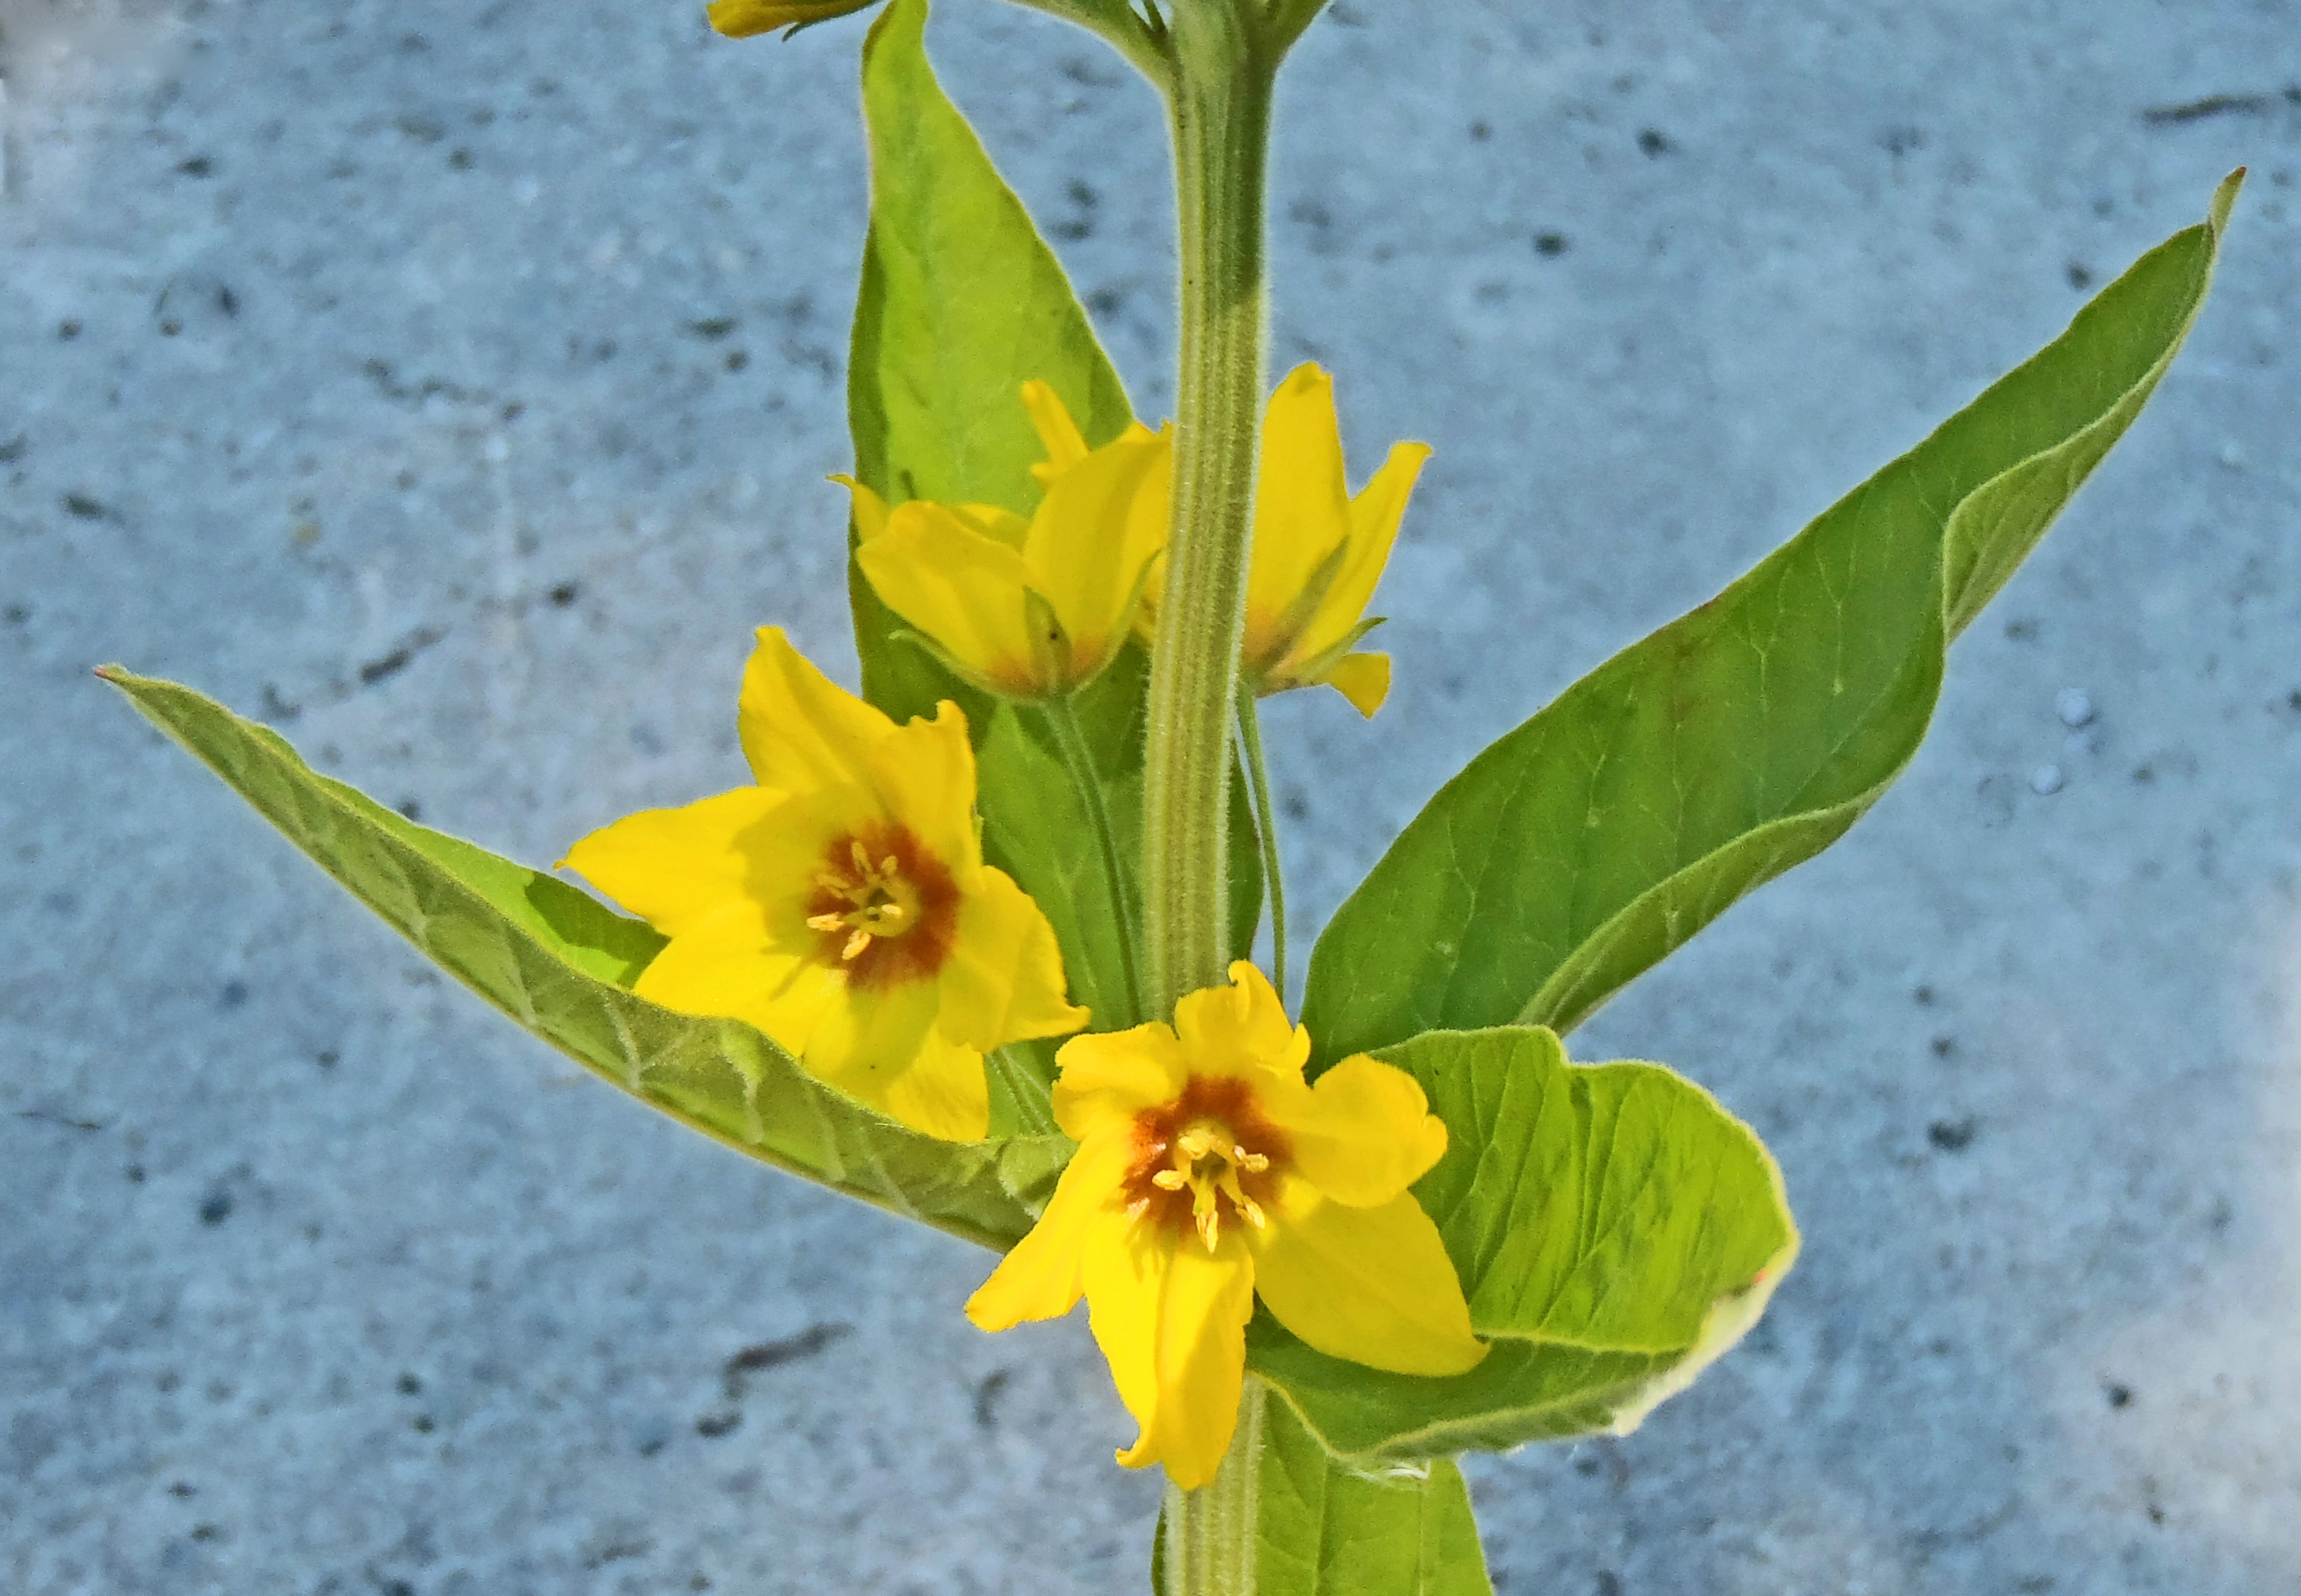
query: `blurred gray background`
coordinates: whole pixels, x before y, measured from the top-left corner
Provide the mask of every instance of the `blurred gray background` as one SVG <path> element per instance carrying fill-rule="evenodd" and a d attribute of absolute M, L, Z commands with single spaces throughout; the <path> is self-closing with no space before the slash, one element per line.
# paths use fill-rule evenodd
<path fill-rule="evenodd" d="M 843 676 L 843 350 L 864 198 L 851 21 L 783 43 L 717 41 L 674 0 L 0 0 L 5 178 L 0 245 L 0 1586 L 15 1592 L 289 1592 L 307 1596 L 1141 1591 L 1157 1484 L 1109 1461 L 1130 1433 L 1079 1322 L 982 1337 L 958 1313 L 990 1258 L 748 1164 L 597 1085 L 437 975 L 88 676 L 101 660 L 182 678 L 276 725 L 318 763 L 430 822 L 539 864 L 604 820 L 739 781 L 732 691 L 751 626 L 778 621 Z M 1633 1437 L 1471 1465 L 1497 1585 L 1515 1596 L 2257 1594 L 2301 1588 L 2301 463 L 2296 455 L 2301 6 L 2284 0 L 1342 0 L 1288 68 L 1275 185 L 1276 369 L 1312 355 L 1335 369 L 1358 469 L 1401 436 L 1438 446 L 1381 598 L 1400 685 L 1372 726 L 1330 695 L 1294 694 L 1269 714 L 1295 894 L 1315 924 L 1447 773 L 1609 652 L 1704 597 L 2059 329 L 2088 291 L 2202 210 L 2224 171 L 2252 165 L 2217 297 L 2148 415 L 1958 652 L 1933 740 L 1899 787 L 1836 853 L 1759 895 L 1586 1028 L 1577 1055 L 1662 1058 L 1712 1086 L 1778 1149 L 1806 1234 L 1805 1257 L 1753 1340 Z M 946 0 L 931 38 L 948 81 L 1064 254 L 1146 416 L 1171 405 L 1166 151 L 1152 97 L 1090 38 L 992 0 Z"/>

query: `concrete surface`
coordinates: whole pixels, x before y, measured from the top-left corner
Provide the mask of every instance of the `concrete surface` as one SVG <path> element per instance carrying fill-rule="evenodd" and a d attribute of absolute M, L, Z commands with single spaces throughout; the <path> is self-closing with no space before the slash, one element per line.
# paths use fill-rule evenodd
<path fill-rule="evenodd" d="M 606 818 L 737 781 L 732 688 L 751 625 L 778 620 L 841 671 L 841 361 L 864 180 L 851 87 L 858 22 L 738 47 L 671 0 L 0 0 L 7 166 L 0 251 L 0 1586 L 13 1592 L 364 1595 L 1141 1590 L 1154 1483 L 1109 1464 L 1125 1428 L 1080 1324 L 982 1338 L 957 1312 L 989 1258 L 753 1166 L 615 1098 L 442 982 L 87 676 L 115 657 L 265 714 L 319 762 L 433 822 L 537 862 Z M 1275 200 L 1278 359 L 1331 363 L 1360 462 L 1401 435 L 1439 446 L 1385 596 L 1400 689 L 1374 726 L 1306 694 L 1272 715 L 1297 898 L 1322 914 L 1445 773 L 1611 649 L 1704 596 L 2063 324 L 2081 288 L 2198 214 L 2223 171 L 2253 164 L 2219 296 L 2149 415 L 1959 652 L 1934 741 L 1841 849 L 1756 898 L 1589 1026 L 1576 1052 L 1668 1059 L 1718 1089 L 1779 1151 L 1807 1236 L 1805 1258 L 1753 1341 L 1634 1438 L 1473 1466 L 1497 1583 L 1516 1596 L 2250 1595 L 2301 1589 L 2301 463 L 2295 459 L 2301 7 L 2281 0 L 1341 3 L 1291 68 Z M 1167 406 L 1165 156 L 1150 97 L 1083 35 L 986 0 L 948 0 L 933 38 L 950 79 L 1065 251 L 1147 414 Z"/>

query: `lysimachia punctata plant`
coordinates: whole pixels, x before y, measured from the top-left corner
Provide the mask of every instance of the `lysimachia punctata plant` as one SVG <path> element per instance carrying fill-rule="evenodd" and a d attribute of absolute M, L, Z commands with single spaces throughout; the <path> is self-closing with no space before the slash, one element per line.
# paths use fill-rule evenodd
<path fill-rule="evenodd" d="M 963 1310 L 986 1332 L 1088 1304 L 1090 1329 L 1137 1429 L 1117 1459 L 1167 1476 L 1150 1578 L 1168 1596 L 1464 1596 L 1490 1590 L 1457 1454 L 1628 1430 L 1730 1349 L 1762 1313 L 1799 1249 L 1779 1169 L 1754 1132 L 1692 1079 L 1656 1062 L 1574 1062 L 1564 1034 L 1745 893 L 1837 840 L 1911 761 L 1939 698 L 1946 652 L 2139 413 L 2202 307 L 2239 179 L 2089 303 L 2065 332 L 1703 606 L 1624 648 L 1446 781 L 1316 940 L 1299 1015 L 1288 1012 L 1284 902 L 1257 714 L 1261 698 L 1319 686 L 1379 726 L 1393 666 L 1378 647 L 1378 588 L 1429 446 L 1403 439 L 1378 463 L 1345 461 L 1337 408 L 1381 373 L 1265 369 L 1264 178 L 1275 75 L 1322 0 L 1025 0 L 1099 33 L 1144 74 L 1168 108 L 1176 157 L 1180 297 L 1175 416 L 1138 416 L 1059 263 L 928 65 L 925 0 L 891 0 L 868 26 L 860 71 L 873 184 L 849 375 L 853 459 L 823 463 L 848 489 L 849 580 L 863 692 L 844 692 L 764 616 L 749 667 L 727 685 L 751 781 L 575 838 L 555 874 L 420 825 L 311 768 L 280 737 L 184 687 L 108 666 L 100 673 L 414 945 L 527 1028 L 629 1093 L 741 1151 L 1002 1254 Z M 716 0 L 710 21 L 730 38 L 799 30 L 870 4 Z"/>

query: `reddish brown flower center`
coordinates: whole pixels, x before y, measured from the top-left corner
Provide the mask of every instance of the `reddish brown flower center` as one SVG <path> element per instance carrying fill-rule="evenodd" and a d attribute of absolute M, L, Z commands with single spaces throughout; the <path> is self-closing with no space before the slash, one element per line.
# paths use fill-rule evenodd
<path fill-rule="evenodd" d="M 1176 1099 L 1138 1114 L 1134 1124 L 1135 1157 L 1124 1181 L 1131 1212 L 1177 1234 L 1193 1230 L 1210 1251 L 1217 1246 L 1224 1224 L 1237 1223 L 1259 1230 L 1267 1223 L 1266 1206 L 1274 1200 L 1281 1177 L 1292 1164 L 1292 1143 L 1264 1115 L 1249 1083 L 1234 1078 L 1192 1076 Z"/>
<path fill-rule="evenodd" d="M 822 957 L 842 966 L 851 986 L 873 990 L 933 977 L 949 956 L 955 939 L 959 892 L 949 868 L 905 826 L 874 822 L 830 842 L 807 901 L 807 926 L 821 937 Z"/>

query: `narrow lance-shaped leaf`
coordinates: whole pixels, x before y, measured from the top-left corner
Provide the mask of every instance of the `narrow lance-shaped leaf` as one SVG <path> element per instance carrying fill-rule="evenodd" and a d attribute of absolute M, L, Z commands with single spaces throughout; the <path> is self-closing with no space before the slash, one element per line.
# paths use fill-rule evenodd
<path fill-rule="evenodd" d="M 1711 601 L 1619 655 L 1482 754 L 1437 794 L 1335 916 L 1313 953 L 1305 1016 L 1325 1059 L 1381 1046 L 1427 1030 L 1521 1023 L 1570 1028 L 1748 891 L 1835 842 L 1880 795 L 1914 755 L 1939 695 L 1946 644 L 1996 592 L 2137 414 L 2179 349 L 2206 293 L 2239 173 L 2216 193 L 2209 219 L 2151 252 L 2080 313 L 2067 332 Z"/>
<path fill-rule="evenodd" d="M 968 1144 L 938 1141 L 901 1126 L 818 1082 L 766 1036 L 737 1020 L 684 1016 L 640 999 L 625 988 L 662 944 L 649 926 L 615 915 L 571 885 L 410 822 L 346 785 L 312 772 L 282 739 L 182 686 L 107 667 L 102 673 L 154 723 L 211 768 L 333 878 L 435 961 L 525 1027 L 615 1085 L 742 1153 L 992 1248 L 1008 1247 L 1032 1224 L 1071 1148 L 1059 1135 Z"/>
<path fill-rule="evenodd" d="M 1332 1457 L 1283 1400 L 1249 1402 L 1241 1422 L 1252 1426 L 1244 1452 L 1257 1460 L 1253 1500 L 1257 1519 L 1252 1551 L 1255 1596 L 1493 1596 L 1466 1483 L 1452 1458 L 1355 1470 Z M 1154 1591 L 1168 1592 L 1182 1582 L 1163 1576 L 1169 1556 L 1181 1550 L 1163 1514 L 1154 1546 Z"/>
<path fill-rule="evenodd" d="M 915 498 L 994 505 L 1027 515 L 1041 497 L 1032 469 L 1046 454 L 1019 398 L 1024 382 L 1043 380 L 1060 396 L 1091 447 L 1116 439 L 1134 418 L 1125 391 L 1057 258 L 934 74 L 925 50 L 925 0 L 896 0 L 873 26 L 863 57 L 863 99 L 872 163 L 871 215 L 854 328 L 849 391 L 858 480 L 894 504 Z M 913 641 L 850 560 L 849 582 L 865 698 L 897 718 L 926 714 L 943 698 L 961 704 L 977 739 L 986 855 L 1036 898 L 1057 928 L 1079 1000 L 1095 1012 L 1097 1030 L 1132 1023 L 1099 842 L 1037 710 L 997 705 L 961 681 Z M 1139 778 L 1149 659 L 1142 647 L 1129 642 L 1114 665 L 1075 699 L 1074 709 L 1106 784 L 1121 857 L 1131 873 L 1141 855 Z M 1261 890 L 1250 810 L 1243 798 L 1234 805 L 1232 855 L 1239 948 L 1251 943 Z"/>
<path fill-rule="evenodd" d="M 1494 1348 L 1475 1371 L 1442 1380 L 1384 1374 L 1316 1353 L 1263 1313 L 1250 1326 L 1250 1365 L 1285 1397 L 1333 1451 L 1351 1460 L 1412 1459 L 1634 1428 L 1655 1405 L 1685 1387 L 1753 1324 L 1795 1256 L 1798 1242 L 1776 1165 L 1756 1136 L 1700 1088 L 1657 1064 L 1569 1065 L 1555 1032 L 1537 1027 L 1424 1035 L 1381 1055 L 1418 1078 L 1451 1132 L 1448 1151 L 1414 1191 L 1436 1224 L 1464 1285 L 1474 1327 Z"/>

